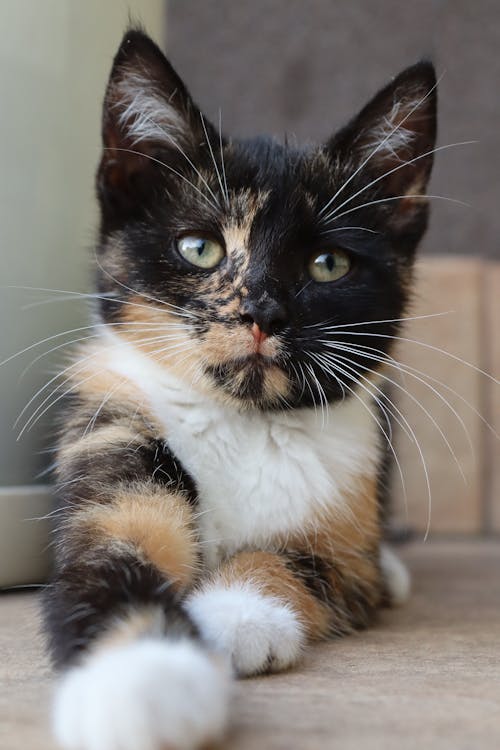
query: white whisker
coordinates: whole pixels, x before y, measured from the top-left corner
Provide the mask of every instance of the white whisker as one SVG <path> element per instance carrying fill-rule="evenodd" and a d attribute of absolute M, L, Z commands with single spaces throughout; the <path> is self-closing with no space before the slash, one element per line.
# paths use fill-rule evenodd
<path fill-rule="evenodd" d="M 219 145 L 221 164 L 222 171 L 225 189 L 225 193 L 226 205 L 229 205 L 229 196 L 226 175 L 225 167 L 223 150 L 222 131 L 222 116 L 221 109 L 219 109 L 219 119 L 218 117 L 219 126 L 218 130 L 219 136 Z"/>
<path fill-rule="evenodd" d="M 366 336 L 407 342 L 416 344 L 423 347 L 442 354 L 470 368 L 486 377 L 494 383 L 500 386 L 500 381 L 487 372 L 467 361 L 441 348 L 428 343 L 406 337 L 392 335 L 367 332 L 338 331 L 336 335 Z"/>
<path fill-rule="evenodd" d="M 202 124 L 206 140 L 214 166 L 222 195 L 227 205 L 227 201 L 221 176 L 214 154 L 210 140 L 208 134 L 204 118 L 202 113 L 200 111 L 200 117 Z"/>
<path fill-rule="evenodd" d="M 98 258 L 96 252 L 94 252 L 94 258 L 96 263 L 100 270 L 114 282 L 131 293 L 136 294 L 142 298 L 155 302 L 163 306 L 166 306 L 173 315 L 194 319 L 199 317 L 195 312 L 189 311 L 160 299 L 144 293 L 132 288 L 121 282 L 117 279 L 103 267 Z"/>
<path fill-rule="evenodd" d="M 399 200 L 410 199 L 421 199 L 425 201 L 429 199 L 443 200 L 444 201 L 456 204 L 469 208 L 472 207 L 467 202 L 446 196 L 436 195 L 423 193 L 421 194 L 406 194 L 377 199 L 355 206 L 340 213 L 333 216 L 336 220 L 356 211 L 370 206 Z"/>
<path fill-rule="evenodd" d="M 21 412 L 14 423 L 15 428 L 20 420 L 37 397 L 53 383 L 75 368 L 80 368 L 75 370 L 46 397 L 39 405 L 25 424 L 17 438 L 18 441 L 26 429 L 30 429 L 51 407 L 63 397 L 58 398 L 53 402 L 40 414 L 39 413 L 46 403 L 51 399 L 58 389 L 62 387 L 67 383 L 71 381 L 74 375 L 84 371 L 87 362 L 93 358 L 102 355 L 101 351 L 97 350 L 71 364 L 55 375 L 43 386 L 32 397 Z M 142 339 L 139 344 L 149 343 L 160 340 L 165 340 L 165 335 L 152 337 L 148 339 Z M 118 348 L 123 344 L 120 342 L 110 348 Z M 71 390 L 70 390 L 62 395 L 67 395 Z M 105 371 L 104 367 L 99 373 Z"/>
<path fill-rule="evenodd" d="M 341 324 L 333 326 L 328 326 L 323 322 L 304 326 L 304 328 L 321 328 L 325 331 L 335 331 L 339 329 L 386 323 L 393 323 L 411 321 L 439 317 L 453 313 L 455 311 L 443 311 L 445 312 L 434 313 L 408 317 L 374 320 L 351 323 Z"/>
<path fill-rule="evenodd" d="M 356 176 L 363 170 L 366 165 L 402 127 L 411 116 L 427 99 L 436 89 L 442 78 L 442 75 L 431 88 L 409 111 L 401 120 L 376 146 L 349 177 L 340 187 L 319 213 L 321 217 Z"/>
<path fill-rule="evenodd" d="M 380 232 L 365 227 L 357 226 L 344 226 L 340 227 L 323 230 L 321 231 L 321 235 L 339 232 L 346 230 L 356 230 L 363 231 L 374 234 L 380 234 Z"/>
<path fill-rule="evenodd" d="M 409 391 L 402 386 L 396 381 L 392 379 L 383 373 L 369 368 L 363 365 L 363 371 L 377 375 L 406 394 L 425 414 L 439 433 L 456 464 L 460 474 L 465 484 L 468 484 L 462 467 L 451 444 L 436 420 L 424 405 Z M 352 364 L 351 360 L 341 355 L 335 354 L 335 361 L 339 360 Z M 374 383 L 373 386 L 380 390 Z M 399 408 L 397 412 L 401 413 Z"/>
<path fill-rule="evenodd" d="M 425 378 L 437 384 L 450 392 L 468 406 L 492 431 L 497 438 L 500 438 L 493 428 L 474 406 L 460 394 L 442 381 L 409 365 L 401 363 L 396 360 L 391 356 L 378 349 L 355 344 L 348 346 L 341 344 L 336 344 L 330 348 L 337 349 L 351 353 L 360 354 L 367 358 L 393 368 L 402 375 L 407 375 L 415 379 L 432 391 L 450 410 L 458 420 L 463 430 L 468 442 L 472 454 L 474 454 L 474 446 L 468 430 L 461 416 L 444 396 L 435 388 L 426 381 Z M 368 353 L 370 352 L 377 352 L 380 356 Z"/>
<path fill-rule="evenodd" d="M 470 141 L 465 141 L 448 144 L 434 148 L 426 152 L 421 154 L 414 158 L 406 161 L 391 169 L 370 182 L 351 196 L 345 200 L 331 212 L 326 215 L 323 219 L 326 223 L 332 218 L 336 217 L 337 213 L 346 205 L 371 187 L 387 177 L 401 169 L 406 167 L 422 159 L 441 151 L 455 147 L 469 145 L 477 143 L 477 141 L 472 140 Z"/>
<path fill-rule="evenodd" d="M 406 507 L 407 507 L 407 491 L 403 471 L 396 451 L 391 439 L 392 435 L 392 429 L 387 415 L 384 410 L 384 415 L 389 428 L 390 434 L 387 433 L 380 421 L 370 408 L 356 392 L 356 391 L 338 377 L 337 367 L 332 368 L 331 363 L 326 363 L 320 364 L 320 360 L 316 360 L 327 374 L 334 377 L 338 383 L 342 383 L 342 389 L 345 395 L 344 387 L 359 401 L 375 422 L 380 430 L 394 458 L 400 478 Z M 308 352 L 308 356 L 314 359 L 313 353 Z M 350 380 L 354 379 L 348 375 L 347 376 Z M 314 355 L 319 357 L 322 355 Z"/>
<path fill-rule="evenodd" d="M 158 159 L 141 151 L 127 148 L 113 147 L 104 147 L 103 150 L 108 150 L 126 152 L 146 158 L 158 164 L 167 169 L 185 182 L 193 188 L 216 212 L 219 208 L 217 202 L 213 203 L 202 190 L 180 172 L 169 165 Z"/>

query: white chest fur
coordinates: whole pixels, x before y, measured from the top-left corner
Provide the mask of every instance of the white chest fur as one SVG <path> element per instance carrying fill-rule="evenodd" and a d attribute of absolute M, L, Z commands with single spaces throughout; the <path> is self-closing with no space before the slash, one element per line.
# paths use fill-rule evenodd
<path fill-rule="evenodd" d="M 145 397 L 164 429 L 169 446 L 195 481 L 199 492 L 199 521 L 207 564 L 216 564 L 221 556 L 246 546 L 265 547 L 276 534 L 281 537 L 305 528 L 324 510 L 348 511 L 345 499 L 356 486 L 358 479 L 373 467 L 377 457 L 377 428 L 368 408 L 354 398 L 330 409 L 327 420 L 310 408 L 293 412 L 243 413 L 208 399 L 169 374 L 130 345 L 123 344 L 116 353 L 116 339 L 108 365 L 115 371 L 133 381 Z"/>

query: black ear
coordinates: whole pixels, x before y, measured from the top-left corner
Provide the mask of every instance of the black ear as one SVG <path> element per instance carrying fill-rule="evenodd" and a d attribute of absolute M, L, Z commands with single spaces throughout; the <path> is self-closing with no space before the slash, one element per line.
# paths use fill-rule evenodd
<path fill-rule="evenodd" d="M 203 119 L 182 81 L 156 44 L 141 30 L 130 30 L 125 34 L 114 60 L 104 100 L 102 132 L 103 144 L 103 154 L 98 176 L 98 184 L 102 198 L 111 192 L 114 198 L 119 194 L 124 197 L 140 184 L 144 173 L 159 167 L 159 161 L 169 164 L 170 172 L 189 170 L 189 162 L 196 150 L 206 137 L 215 138 L 212 126 Z M 209 135 L 205 136 L 204 127 Z"/>
<path fill-rule="evenodd" d="M 437 85 L 434 67 L 429 61 L 423 61 L 406 69 L 376 95 L 347 126 L 329 142 L 328 147 L 331 153 L 340 153 L 358 168 L 360 175 L 368 175 L 372 181 L 378 178 L 377 189 L 384 196 L 408 196 L 404 202 L 407 210 L 412 200 L 410 195 L 419 195 L 425 192 L 433 161 L 432 151 L 435 145 L 436 133 Z"/>

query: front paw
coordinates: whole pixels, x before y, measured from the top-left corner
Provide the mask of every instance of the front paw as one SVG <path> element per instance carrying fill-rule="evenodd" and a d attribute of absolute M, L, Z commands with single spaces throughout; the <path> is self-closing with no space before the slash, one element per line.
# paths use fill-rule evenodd
<path fill-rule="evenodd" d="M 269 671 L 280 671 L 296 663 L 300 657 L 305 643 L 303 627 L 292 608 L 277 598 L 260 592 L 258 588 L 250 583 L 236 583 L 226 586 L 214 582 L 191 595 L 187 602 L 188 611 L 209 646 L 230 655 L 235 672 L 242 677 Z"/>
<path fill-rule="evenodd" d="M 149 638 L 93 655 L 81 666 L 70 669 L 62 679 L 57 690 L 54 708 L 54 732 L 59 743 L 66 750 L 165 750 L 195 750 L 218 738 L 225 727 L 227 704 L 227 678 L 198 647 L 189 642 L 169 642 Z"/>

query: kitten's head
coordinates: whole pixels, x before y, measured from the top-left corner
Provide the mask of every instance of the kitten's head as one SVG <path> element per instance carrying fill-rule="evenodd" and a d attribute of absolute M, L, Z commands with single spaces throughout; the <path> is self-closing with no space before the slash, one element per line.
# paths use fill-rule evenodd
<path fill-rule="evenodd" d="M 428 210 L 424 194 L 431 170 L 436 128 L 436 83 L 433 65 L 424 61 L 406 70 L 380 91 L 348 125 L 321 146 L 299 149 L 268 138 L 230 139 L 203 117 L 176 73 L 153 42 L 139 30 L 126 33 L 114 62 L 104 104 L 103 132 L 104 150 L 98 173 L 98 191 L 102 214 L 98 269 L 99 290 L 106 298 L 100 306 L 103 319 L 156 360 L 189 382 L 239 406 L 265 409 L 307 405 L 340 399 L 376 370 L 398 325 L 394 320 L 402 317 L 407 299 L 415 248 L 426 227 Z"/>

